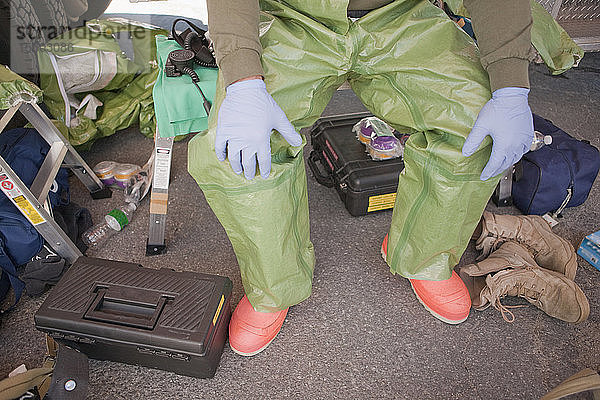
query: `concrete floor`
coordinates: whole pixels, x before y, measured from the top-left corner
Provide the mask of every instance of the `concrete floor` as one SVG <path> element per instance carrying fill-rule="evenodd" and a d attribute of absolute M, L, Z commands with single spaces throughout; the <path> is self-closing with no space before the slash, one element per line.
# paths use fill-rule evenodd
<path fill-rule="evenodd" d="M 242 358 L 226 347 L 216 376 L 209 380 L 190 378 L 167 372 L 111 362 L 90 360 L 90 399 L 279 399 L 283 398 L 314 399 L 418 398 L 461 399 L 537 399 L 563 380 L 584 367 L 600 370 L 600 272 L 580 258 L 576 281 L 589 298 L 591 311 L 588 321 L 574 326 L 549 317 L 533 306 L 515 310 L 516 322 L 507 324 L 496 310 L 472 311 L 466 322 L 453 327 L 435 319 L 417 302 L 407 280 L 390 274 L 379 253 L 379 245 L 389 226 L 391 211 L 356 218 L 347 213 L 334 190 L 319 185 L 309 173 L 308 184 L 312 238 L 317 254 L 312 297 L 291 309 L 281 332 L 267 350 L 252 358 Z M 143 264 L 154 269 L 164 267 L 230 276 L 234 284 L 233 303 L 237 303 L 243 294 L 237 262 L 225 232 L 206 203 L 201 191 L 187 172 L 186 141 L 175 143 L 171 180 L 167 232 L 168 254 L 145 257 L 149 207 L 147 199 L 140 207 L 133 222 L 108 246 L 88 255 Z M 600 148 L 600 53 L 589 53 L 578 68 L 558 77 L 550 77 L 544 66 L 531 66 L 531 103 L 532 111 L 549 119 L 578 138 L 585 138 Z M 33 326 L 33 315 L 46 297 L 24 298 L 0 325 L 0 377 L 23 362 L 29 368 L 40 366 L 44 353 L 44 337 Z M 82 154 L 91 166 L 104 159 L 143 164 L 152 150 L 152 143 L 133 128 L 97 142 L 90 152 Z M 586 235 L 600 229 L 600 182 L 598 178 L 585 205 L 567 210 L 554 231 L 577 247 Z M 72 200 L 90 209 L 95 220 L 122 201 L 118 191 L 112 199 L 92 201 L 78 181 L 72 179 Z M 362 106 L 350 91 L 338 91 L 324 114 L 336 114 L 363 110 Z M 477 254 L 471 243 L 461 262 L 471 263 Z M 488 209 L 502 213 L 519 213 L 515 208 L 496 209 L 491 203 Z"/>

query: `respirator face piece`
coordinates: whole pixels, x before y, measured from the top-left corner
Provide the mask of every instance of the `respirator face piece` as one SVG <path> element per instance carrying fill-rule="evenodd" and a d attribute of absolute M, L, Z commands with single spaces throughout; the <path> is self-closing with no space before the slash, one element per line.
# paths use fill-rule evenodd
<path fill-rule="evenodd" d="M 206 31 L 200 28 L 188 20 L 181 18 L 177 18 L 173 23 L 171 33 L 171 38 L 177 42 L 184 49 L 193 51 L 194 55 L 194 59 L 196 63 L 204 67 L 217 68 L 216 60 L 210 48 L 210 43 L 206 36 Z M 189 27 L 179 35 L 175 29 L 175 28 L 178 21 L 184 21 Z"/>
<path fill-rule="evenodd" d="M 169 53 L 167 61 L 165 64 L 165 72 L 166 76 L 170 77 L 174 77 L 181 76 L 185 68 L 193 68 L 194 60 L 195 56 L 193 51 L 184 49 L 180 49 L 178 50 L 174 50 Z"/>

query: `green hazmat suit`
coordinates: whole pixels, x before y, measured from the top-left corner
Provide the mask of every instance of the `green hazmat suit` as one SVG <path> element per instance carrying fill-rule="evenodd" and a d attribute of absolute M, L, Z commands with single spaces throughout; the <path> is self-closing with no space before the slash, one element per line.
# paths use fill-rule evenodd
<path fill-rule="evenodd" d="M 337 88 L 346 81 L 369 110 L 398 130 L 412 132 L 404 153 L 405 169 L 400 178 L 389 235 L 387 262 L 391 271 L 407 278 L 434 280 L 446 280 L 461 257 L 499 178 L 480 181 L 480 175 L 490 156 L 492 143 L 489 136 L 471 157 L 463 157 L 461 150 L 481 108 L 490 98 L 489 77 L 480 64 L 478 50 L 472 39 L 439 9 L 427 1 L 399 0 L 372 11 L 358 20 L 349 20 L 343 2 L 290 0 L 283 3 L 265 0 L 261 2 L 260 39 L 263 51 L 261 60 L 267 89 L 297 130 L 310 126 L 317 120 Z M 309 235 L 308 199 L 302 147 L 291 147 L 277 132 L 271 136 L 272 170 L 267 181 L 258 177 L 251 182 L 232 171 L 227 160 L 219 163 L 214 152 L 215 134 L 219 107 L 225 96 L 224 82 L 220 75 L 217 85 L 216 97 L 206 131 L 195 136 L 189 143 L 188 167 L 226 231 L 236 254 L 246 295 L 256 311 L 277 311 L 298 303 L 310 296 L 315 258 Z"/>
<path fill-rule="evenodd" d="M 86 25 L 64 33 L 50 41 L 38 51 L 41 88 L 44 93 L 44 100 L 51 114 L 68 129 L 67 140 L 80 150 L 88 150 L 96 139 L 108 136 L 135 123 L 139 124 L 140 132 L 149 138 L 154 135 L 156 123 L 152 90 L 158 76 L 155 36 L 167 34 L 165 30 L 133 21 L 118 18 L 88 21 Z M 131 47 L 129 56 L 124 53 L 121 44 Z"/>

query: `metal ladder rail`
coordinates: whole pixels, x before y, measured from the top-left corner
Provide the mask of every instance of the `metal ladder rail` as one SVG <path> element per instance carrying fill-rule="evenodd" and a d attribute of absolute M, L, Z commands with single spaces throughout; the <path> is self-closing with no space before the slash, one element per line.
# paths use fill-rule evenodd
<path fill-rule="evenodd" d="M 69 167 L 87 188 L 94 199 L 108 197 L 112 194 L 97 177 L 93 171 L 85 162 L 36 103 L 22 103 L 12 107 L 6 111 L 0 120 L 0 135 L 17 111 L 21 112 L 50 146 L 49 150 L 30 188 L 25 185 L 4 159 L 0 156 L 0 188 L 11 201 L 58 254 L 70 264 L 83 254 L 79 250 L 51 216 L 50 209 L 45 209 L 43 205 L 46 201 L 49 190 L 61 166 Z"/>
<path fill-rule="evenodd" d="M 155 138 L 154 157 L 154 168 L 151 193 L 150 208 L 149 234 L 146 249 L 146 256 L 162 254 L 166 252 L 165 234 L 168 198 L 168 191 L 174 137 L 161 138 L 157 130 Z"/>

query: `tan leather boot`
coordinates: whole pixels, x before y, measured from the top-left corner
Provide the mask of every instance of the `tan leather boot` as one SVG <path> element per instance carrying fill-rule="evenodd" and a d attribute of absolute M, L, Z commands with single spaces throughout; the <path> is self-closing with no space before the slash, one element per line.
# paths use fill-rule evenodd
<path fill-rule="evenodd" d="M 486 276 L 509 268 L 516 269 L 520 268 L 523 269 L 529 266 L 537 266 L 532 256 L 526 248 L 519 244 L 513 241 L 508 241 L 503 243 L 499 248 L 491 253 L 488 258 L 473 264 L 458 267 L 458 272 L 460 277 L 468 288 L 471 299 L 472 307 L 480 311 L 490 306 L 486 301 L 481 298 L 481 292 L 486 286 Z M 485 306 L 481 302 L 485 301 Z"/>
<path fill-rule="evenodd" d="M 482 252 L 481 258 L 485 258 L 507 240 L 513 240 L 526 247 L 532 254 L 536 263 L 542 267 L 562 274 L 572 281 L 575 277 L 577 266 L 577 258 L 574 248 L 568 241 L 553 233 L 550 226 L 542 217 L 533 215 L 527 216 L 497 215 L 486 211 L 482 217 L 482 232 L 476 243 L 476 248 Z"/>
<path fill-rule="evenodd" d="M 550 392 L 541 398 L 541 400 L 557 400 L 571 395 L 591 390 L 595 400 L 600 400 L 600 375 L 595 371 L 589 368 L 586 368 L 568 378 Z"/>
<path fill-rule="evenodd" d="M 491 305 L 502 313 L 503 318 L 508 322 L 514 321 L 514 315 L 509 309 L 521 306 L 505 306 L 500 300 L 506 296 L 522 297 L 551 316 L 567 322 L 576 323 L 582 322 L 587 319 L 590 310 L 588 300 L 580 288 L 571 280 L 560 273 L 542 268 L 537 264 L 526 248 L 515 242 L 505 242 L 500 248 L 491 254 L 486 260 L 460 268 L 459 274 L 464 279 L 472 297 L 472 306 L 478 310 L 484 310 Z"/>

